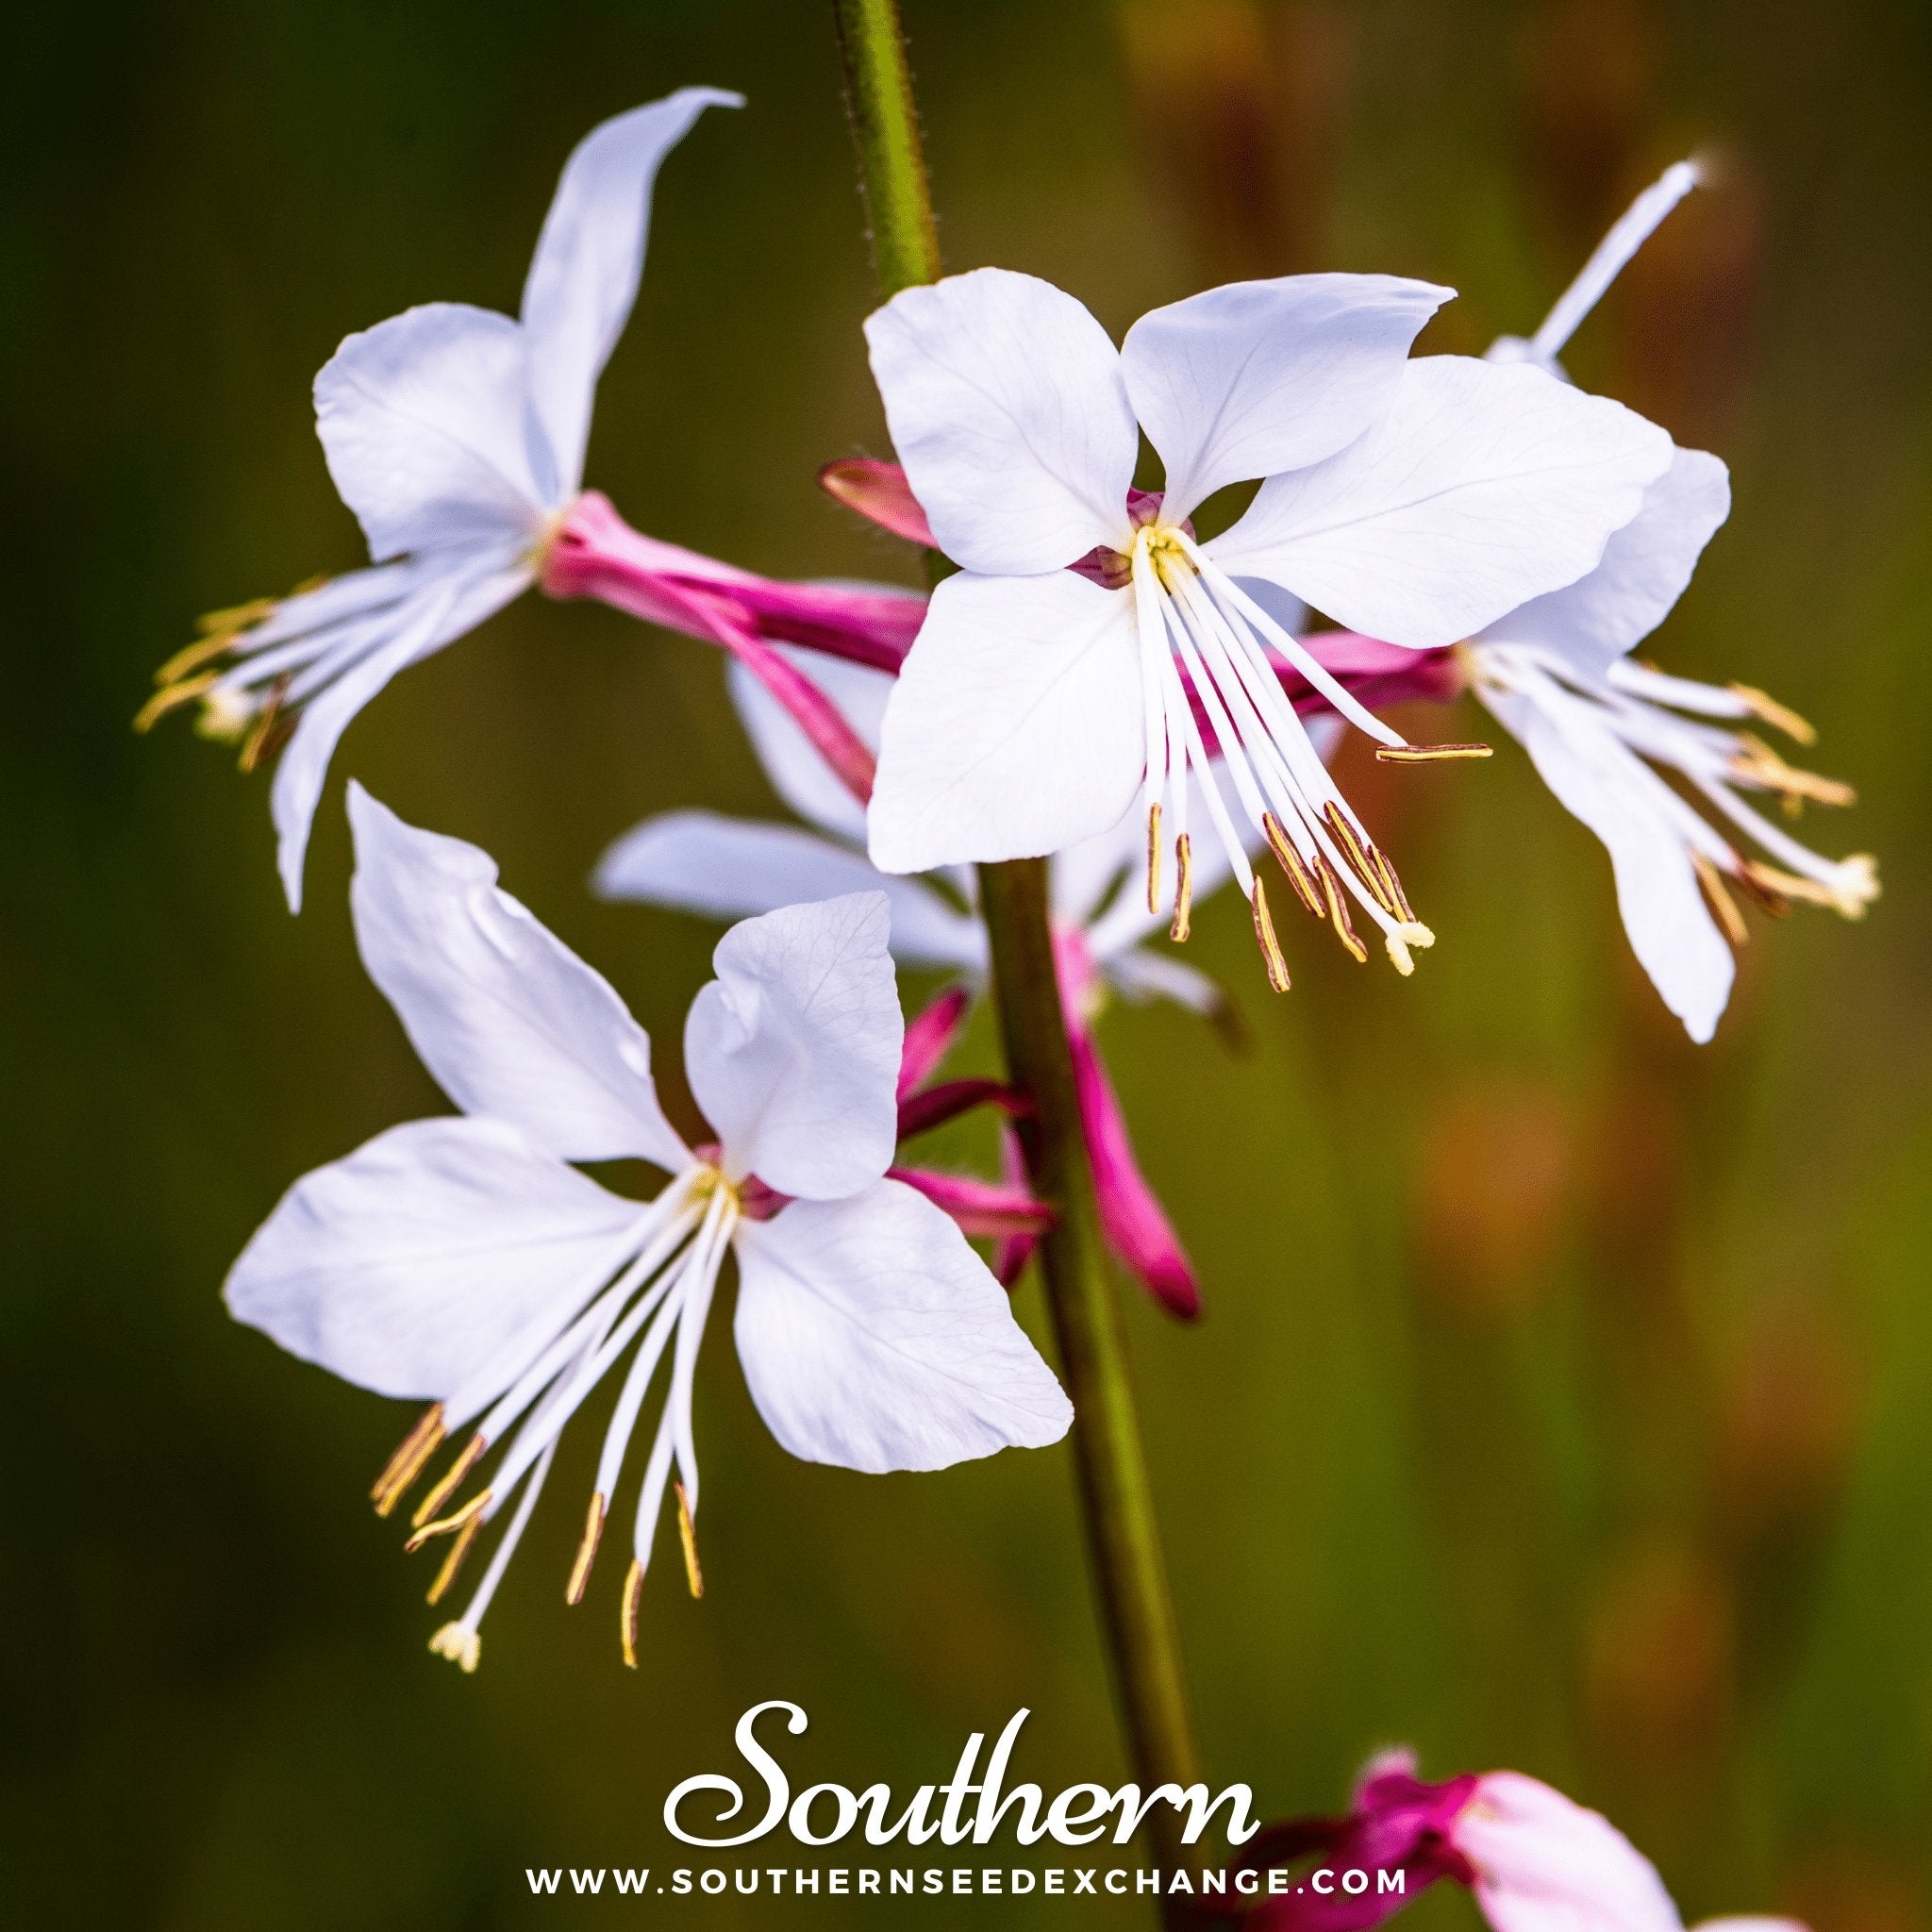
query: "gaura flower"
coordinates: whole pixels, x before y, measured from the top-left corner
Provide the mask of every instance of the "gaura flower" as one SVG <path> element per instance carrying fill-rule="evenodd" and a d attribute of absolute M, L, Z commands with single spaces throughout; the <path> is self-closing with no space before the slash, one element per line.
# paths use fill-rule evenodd
<path fill-rule="evenodd" d="M 1640 960 L 1670 1008 L 1697 1042 L 1711 1038 L 1734 980 L 1731 944 L 1743 943 L 1748 929 L 1725 882 L 1774 914 L 1802 900 L 1857 919 L 1879 891 L 1875 864 L 1869 855 L 1822 859 L 1747 802 L 1747 794 L 1773 795 L 1792 814 L 1804 804 L 1852 804 L 1851 788 L 1792 766 L 1763 739 L 1737 725 L 1757 719 L 1808 745 L 1816 735 L 1804 720 L 1752 686 L 1718 686 L 1668 675 L 1631 658 L 1633 648 L 1664 620 L 1689 584 L 1701 552 L 1730 509 L 1725 465 L 1707 453 L 1676 448 L 1633 520 L 1611 537 L 1599 566 L 1579 580 L 1494 620 L 1456 650 L 1466 683 L 1526 750 L 1557 799 L 1601 839 L 1611 856 L 1624 924 Z M 1698 178 L 1693 164 L 1680 161 L 1638 197 L 1531 340 L 1504 338 L 1491 353 L 1565 379 L 1556 357 L 1618 272 Z M 1307 639 L 1309 649 L 1328 656 L 1337 641 Z"/>
<path fill-rule="evenodd" d="M 1362 706 L 1268 611 L 1254 586 L 1274 586 L 1356 630 L 1409 649 L 1455 642 L 1523 601 L 1584 575 L 1669 461 L 1669 439 L 1629 410 L 1551 384 L 1540 375 L 1448 356 L 1408 360 L 1410 341 L 1450 291 L 1395 277 L 1321 275 L 1221 287 L 1142 317 L 1119 350 L 1074 299 L 1033 277 L 987 269 L 901 292 L 867 322 L 872 361 L 900 460 L 940 547 L 963 569 L 939 586 L 887 709 L 869 835 L 873 859 L 891 873 L 1057 851 L 1115 827 L 1140 798 L 1149 908 L 1171 907 L 1184 934 L 1193 876 L 1187 779 L 1192 774 L 1225 860 L 1249 899 L 1272 985 L 1286 988 L 1288 973 L 1246 846 L 1265 838 L 1305 907 L 1330 917 L 1357 954 L 1344 894 L 1374 922 L 1400 970 L 1427 938 L 1390 866 L 1317 758 L 1268 658 L 1270 646 L 1395 759 L 1474 749 L 1411 747 Z M 1191 513 L 1224 486 L 1266 477 L 1249 511 L 1211 542 L 1196 541 Z M 1161 493 L 1129 494 L 1142 429 L 1167 467 Z M 1160 861 L 1170 836 L 1174 856 L 1171 897 Z M 1210 733 L 1225 772 L 1209 770 Z"/>
<path fill-rule="evenodd" d="M 634 1664 L 638 1600 L 669 1482 L 693 1593 L 700 1587 L 693 1525 L 699 1492 L 691 1404 L 697 1355 L 725 1255 L 738 1259 L 737 1348 L 755 1404 L 779 1442 L 798 1457 L 865 1471 L 927 1469 L 1063 1436 L 1073 1412 L 990 1274 L 944 1212 L 891 1177 L 902 1031 L 881 894 L 853 894 L 746 921 L 724 935 L 686 1024 L 685 1072 L 716 1141 L 688 1147 L 658 1108 L 647 1040 L 609 986 L 495 884 L 495 865 L 473 845 L 409 827 L 352 784 L 357 862 L 351 896 L 360 953 L 425 1063 L 463 1113 L 398 1126 L 295 1184 L 244 1249 L 224 1291 L 229 1310 L 297 1356 L 377 1392 L 432 1402 L 375 1485 L 378 1511 L 392 1513 L 446 1439 L 463 1432 L 465 1444 L 416 1509 L 409 1546 L 453 1539 L 429 1600 L 440 1601 L 485 1525 L 510 1515 L 473 1601 L 430 1647 L 474 1670 L 481 1621 L 539 1497 L 561 1431 L 594 1388 L 627 1357 L 566 1600 L 580 1601 L 657 1369 L 670 1366 L 638 1496 L 620 1623 L 625 1661 Z M 572 1163 L 641 1160 L 671 1176 L 649 1202 L 613 1194 Z"/>
<path fill-rule="evenodd" d="M 397 673 L 472 630 L 535 583 L 556 596 L 596 595 L 644 617 L 720 644 L 768 678 L 851 785 L 869 788 L 871 770 L 835 712 L 798 670 L 774 659 L 764 639 L 780 636 L 894 664 L 918 625 L 920 601 L 884 591 L 828 592 L 772 582 L 628 530 L 603 496 L 579 491 L 596 382 L 625 325 L 640 283 L 657 168 L 708 106 L 741 106 L 740 95 L 691 87 L 599 125 L 569 158 L 537 246 L 517 320 L 463 304 L 429 303 L 347 338 L 315 379 L 316 422 L 333 480 L 366 532 L 374 567 L 204 618 L 204 637 L 164 665 L 138 726 L 197 700 L 206 735 L 241 741 L 244 770 L 285 744 L 271 791 L 280 872 L 291 909 L 299 909 L 305 850 L 329 760 L 345 727 Z"/>
<path fill-rule="evenodd" d="M 684 809 L 648 818 L 611 844 L 596 866 L 592 888 L 601 895 L 730 920 L 794 901 L 868 890 L 886 891 L 891 907 L 891 954 L 900 966 L 958 974 L 974 988 L 983 983 L 988 964 L 987 934 L 974 910 L 971 871 L 951 870 L 942 883 L 878 872 L 865 854 L 866 815 L 832 776 L 792 720 L 754 679 L 733 665 L 730 691 L 759 759 L 778 794 L 816 830 Z M 1188 1319 L 1199 1312 L 1199 1291 L 1191 1262 L 1134 1154 L 1126 1121 L 1093 1037 L 1093 1024 L 1111 992 L 1136 1004 L 1164 997 L 1209 1017 L 1224 1010 L 1224 995 L 1212 980 L 1172 956 L 1143 943 L 1163 921 L 1146 908 L 1138 873 L 1143 841 L 1132 820 L 1055 856 L 1049 875 L 1056 955 L 1078 1092 L 1105 1234 L 1118 1258 L 1173 1312 Z M 875 742 L 892 680 L 864 667 L 839 664 L 821 674 L 824 688 L 868 745 Z M 965 1018 L 965 995 L 942 994 L 908 1033 L 906 1097 L 943 1059 Z M 1219 849 L 1210 849 L 1193 874 L 1197 900 L 1232 875 Z M 1015 1279 L 1033 1243 L 1017 1232 L 1002 1245 L 997 1268 L 1003 1279 Z"/>
<path fill-rule="evenodd" d="M 1243 1851 L 1240 1863 L 1253 1870 L 1316 1854 L 1331 1874 L 1325 1889 L 1304 1880 L 1294 1891 L 1265 1900 L 1243 1922 L 1256 1932 L 1364 1932 L 1393 1915 L 1441 1877 L 1469 1886 L 1493 1932 L 1683 1932 L 1683 1921 L 1654 1866 L 1604 1816 L 1582 1807 L 1544 1783 L 1513 1772 L 1468 1774 L 1433 1784 L 1418 1779 L 1413 1753 L 1396 1750 L 1372 1760 L 1361 1774 L 1348 1817 L 1266 1827 Z M 1765 1916 L 1703 1921 L 1697 1932 L 1807 1932 L 1798 1922 Z M 1384 1892 L 1378 1881 L 1351 1896 L 1334 1876 L 1351 1872 L 1404 1874 L 1404 1890 Z"/>

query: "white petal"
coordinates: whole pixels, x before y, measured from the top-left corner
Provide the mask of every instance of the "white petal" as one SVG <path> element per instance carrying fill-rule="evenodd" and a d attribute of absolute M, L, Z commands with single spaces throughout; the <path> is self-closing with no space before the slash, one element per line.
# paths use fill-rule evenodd
<path fill-rule="evenodd" d="M 568 500 L 579 488 L 596 382 L 630 315 L 642 271 L 655 177 L 661 161 L 708 106 L 742 107 L 741 95 L 692 86 L 603 123 L 579 142 L 565 166 L 534 255 L 523 294 L 522 315 L 530 355 L 529 396 L 549 447 L 553 502 Z"/>
<path fill-rule="evenodd" d="M 1631 753 L 1606 734 L 1592 734 L 1589 744 L 1577 743 L 1539 707 L 1512 694 L 1489 694 L 1484 701 L 1524 744 L 1557 800 L 1600 838 L 1611 857 L 1622 917 L 1633 949 L 1670 1010 L 1679 1018 L 1692 1040 L 1702 1044 L 1711 1038 L 1728 999 L 1735 974 L 1733 956 L 1706 902 L 1681 836 L 1645 795 L 1653 780 Z"/>
<path fill-rule="evenodd" d="M 734 919 L 859 891 L 884 891 L 891 907 L 891 953 L 901 964 L 970 969 L 984 964 L 985 941 L 979 924 L 919 879 L 880 874 L 863 854 L 789 825 L 734 820 L 699 809 L 663 814 L 644 821 L 608 847 L 594 874 L 593 889 L 603 897 L 652 904 L 716 918 Z"/>
<path fill-rule="evenodd" d="M 691 1158 L 658 1108 L 650 1072 L 649 1041 L 608 985 L 496 884 L 496 864 L 474 844 L 411 827 L 352 782 L 348 800 L 358 858 L 351 894 L 358 941 L 369 974 L 391 1003 L 426 1069 L 464 1111 L 508 1121 L 534 1145 L 562 1159 L 640 1158 L 672 1170 Z"/>
<path fill-rule="evenodd" d="M 451 544 L 537 538 L 546 505 L 530 461 L 525 342 L 518 325 L 503 315 L 462 305 L 421 306 L 346 339 L 314 379 L 317 427 L 337 489 L 362 525 L 374 560 Z"/>
<path fill-rule="evenodd" d="M 1415 334 L 1454 291 L 1389 275 L 1327 273 L 1224 285 L 1146 314 L 1129 330 L 1121 352 L 1123 373 L 1136 415 L 1167 468 L 1164 516 L 1179 521 L 1219 488 L 1323 461 L 1355 441 L 1389 405 Z"/>
<path fill-rule="evenodd" d="M 509 561 L 502 551 L 458 553 L 395 608 L 369 621 L 393 626 L 391 637 L 360 657 L 300 710 L 292 736 L 278 759 L 271 791 L 272 817 L 278 835 L 277 862 L 291 911 L 300 911 L 307 844 L 330 760 L 346 727 L 397 673 L 475 628 L 529 587 L 529 569 Z"/>
<path fill-rule="evenodd" d="M 235 1262 L 224 1290 L 229 1311 L 293 1354 L 369 1389 L 392 1396 L 447 1397 L 524 1331 L 571 1319 L 573 1291 L 588 1300 L 599 1263 L 639 1221 L 642 1210 L 532 1147 L 503 1122 L 448 1119 L 415 1122 L 385 1132 L 349 1157 L 310 1173 L 290 1190 Z"/>
<path fill-rule="evenodd" d="M 1658 625 L 1687 588 L 1703 549 L 1730 511 L 1728 474 L 1722 460 L 1702 451 L 1676 449 L 1669 470 L 1648 488 L 1638 516 L 1611 536 L 1598 567 L 1572 585 L 1532 600 L 1490 626 L 1484 636 L 1512 642 L 1543 645 L 1564 654 L 1581 668 L 1600 673 Z"/>
<path fill-rule="evenodd" d="M 1618 404 L 1565 387 L 1534 368 L 1434 356 L 1407 363 L 1392 407 L 1366 435 L 1324 464 L 1267 480 L 1245 517 L 1206 548 L 1229 575 L 1271 576 L 1347 627 L 1402 645 L 1426 649 L 1457 641 L 1534 596 L 1574 582 L 1599 562 L 1610 534 L 1636 517 L 1647 487 L 1669 466 L 1673 446 L 1664 432 Z"/>
<path fill-rule="evenodd" d="M 1475 1897 L 1494 1932 L 1681 1932 L 1681 1919 L 1655 1869 L 1608 1821 L 1536 1780 L 1509 1772 L 1483 1776 L 1474 1797 L 1451 1828 L 1453 1842 L 1476 1867 Z"/>
<path fill-rule="evenodd" d="M 1129 808 L 1144 764 L 1145 728 L 1132 596 L 1063 571 L 1009 579 L 959 574 L 941 582 L 887 708 L 878 769 L 869 815 L 871 857 L 886 872 L 919 872 L 944 864 L 1048 854 L 1115 826 Z"/>
<path fill-rule="evenodd" d="M 890 952 L 888 905 L 883 893 L 870 891 L 768 913 L 732 927 L 713 953 L 718 978 L 701 989 L 690 1010 L 685 1032 L 686 1073 L 694 1097 L 717 1134 L 734 1179 L 753 1173 L 781 1193 L 832 1199 L 857 1193 L 886 1171 L 896 1142 L 896 1089 L 904 1030 Z"/>
<path fill-rule="evenodd" d="M 872 363 L 899 459 L 943 552 L 967 570 L 996 575 L 1031 575 L 1069 565 L 1097 544 L 1123 544 L 1128 530 L 1124 505 L 1138 452 L 1138 433 L 1113 345 L 1099 324 L 1075 299 L 1039 278 L 989 267 L 901 292 L 865 323 Z"/>
<path fill-rule="evenodd" d="M 1213 979 L 1169 953 L 1137 946 L 1112 955 L 1104 961 L 1105 977 L 1129 999 L 1140 1000 L 1165 998 L 1203 1016 L 1214 1014 L 1227 1004 L 1225 992 Z"/>
<path fill-rule="evenodd" d="M 767 1224 L 741 1224 L 738 1236 L 741 1285 L 734 1329 L 753 1399 L 777 1441 L 796 1457 L 872 1473 L 936 1469 L 1011 1446 L 1040 1446 L 1060 1440 L 1072 1423 L 1073 1410 L 1053 1374 L 1013 1318 L 1008 1297 L 945 1213 L 907 1186 L 884 1179 L 855 1199 L 837 1203 L 794 1202 Z"/>
<path fill-rule="evenodd" d="M 853 843 L 864 842 L 865 811 L 787 710 L 751 672 L 731 658 L 726 671 L 729 693 L 763 768 L 781 799 L 804 819 Z M 866 746 L 876 752 L 885 708 L 895 680 L 891 674 L 791 646 L 773 647 L 828 696 Z"/>
<path fill-rule="evenodd" d="M 1126 874 L 1144 876 L 1147 839 L 1146 824 L 1136 814 L 1128 814 L 1106 831 L 1055 853 L 1048 869 L 1051 908 L 1055 923 L 1074 927 L 1088 924 L 1109 891 Z M 1138 891 L 1144 900 L 1144 891 L 1129 879 L 1126 890 Z"/>

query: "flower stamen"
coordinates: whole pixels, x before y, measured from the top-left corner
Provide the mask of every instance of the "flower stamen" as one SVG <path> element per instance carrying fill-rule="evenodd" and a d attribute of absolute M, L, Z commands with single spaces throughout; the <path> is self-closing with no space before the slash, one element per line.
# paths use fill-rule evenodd
<path fill-rule="evenodd" d="M 379 1516 L 389 1516 L 442 1441 L 445 1434 L 443 1404 L 434 1403 L 423 1414 L 385 1465 L 369 1493 Z"/>
<path fill-rule="evenodd" d="M 1169 937 L 1175 942 L 1184 942 L 1190 938 L 1192 891 L 1191 836 L 1183 831 L 1175 841 L 1176 881 L 1174 913 Z"/>
<path fill-rule="evenodd" d="M 1748 942 L 1748 928 L 1737 905 L 1726 889 L 1718 868 L 1704 853 L 1693 848 L 1690 853 L 1691 863 L 1712 914 L 1730 943 L 1736 946 Z"/>
<path fill-rule="evenodd" d="M 480 1511 L 462 1524 L 425 1600 L 432 1607 L 438 1603 L 452 1585 L 482 1526 L 483 1520 Z"/>
<path fill-rule="evenodd" d="M 1286 961 L 1276 937 L 1267 902 L 1263 881 L 1257 876 L 1254 881 L 1251 903 L 1255 930 L 1262 955 L 1269 986 L 1276 992 L 1288 992 L 1291 984 Z"/>
<path fill-rule="evenodd" d="M 593 1493 L 591 1499 L 585 1526 L 567 1583 L 565 1600 L 568 1605 L 575 1606 L 582 1600 L 599 1546 L 608 1510 L 608 1497 L 600 1491 Z"/>
<path fill-rule="evenodd" d="M 694 1600 L 704 1597 L 704 1584 L 697 1550 L 693 1519 L 686 1488 L 681 1479 L 675 1479 L 673 1484 L 680 1541 L 690 1593 Z"/>
<path fill-rule="evenodd" d="M 438 1510 L 458 1486 L 489 1446 L 489 1437 L 479 1433 L 472 1436 L 444 1474 L 423 1499 L 412 1515 L 412 1528 L 421 1529 L 434 1519 Z"/>
<path fill-rule="evenodd" d="M 414 1554 L 433 1539 L 458 1532 L 479 1516 L 491 1501 L 493 1492 L 487 1488 L 448 1517 L 428 1524 L 414 1532 L 405 1543 L 406 1554 Z"/>
<path fill-rule="evenodd" d="M 1374 755 L 1378 761 L 1402 764 L 1483 759 L 1492 756 L 1492 746 L 1479 741 L 1427 744 L 1378 745 Z"/>
<path fill-rule="evenodd" d="M 642 1563 L 633 1556 L 626 1574 L 620 1607 L 620 1631 L 623 1661 L 626 1667 L 635 1670 L 638 1666 L 636 1644 L 638 1630 L 639 1607 L 645 1573 Z"/>

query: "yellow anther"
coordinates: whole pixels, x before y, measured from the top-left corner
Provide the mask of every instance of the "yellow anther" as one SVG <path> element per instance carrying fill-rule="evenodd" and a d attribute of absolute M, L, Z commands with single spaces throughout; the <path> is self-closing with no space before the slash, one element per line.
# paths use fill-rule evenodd
<path fill-rule="evenodd" d="M 1191 835 L 1182 832 L 1175 841 L 1176 881 L 1174 916 L 1170 932 L 1171 941 L 1183 943 L 1189 939 L 1191 931 Z"/>
<path fill-rule="evenodd" d="M 1285 958 L 1275 935 L 1262 880 L 1256 877 L 1251 901 L 1256 936 L 1261 951 L 1269 985 L 1277 992 L 1288 992 L 1291 984 Z"/>
<path fill-rule="evenodd" d="M 1817 731 L 1809 722 L 1759 689 L 1733 682 L 1728 688 L 1731 693 L 1742 701 L 1756 717 L 1785 734 L 1798 743 L 1808 746 L 1816 741 Z"/>
<path fill-rule="evenodd" d="M 680 1480 L 675 1480 L 673 1485 L 676 1507 L 678 1528 L 690 1593 L 696 1600 L 704 1596 L 704 1584 L 698 1557 L 693 1521 L 685 1487 Z"/>
<path fill-rule="evenodd" d="M 459 1528 L 440 1570 L 426 1595 L 425 1601 L 432 1606 L 438 1603 L 452 1585 L 482 1526 L 480 1515 L 472 1515 Z"/>
<path fill-rule="evenodd" d="M 1488 758 L 1492 755 L 1492 747 L 1483 742 L 1447 742 L 1437 744 L 1406 744 L 1398 746 L 1377 746 L 1374 756 L 1378 761 L 1396 763 L 1421 763 Z"/>
<path fill-rule="evenodd" d="M 487 1439 L 478 1433 L 470 1439 L 450 1467 L 420 1503 L 412 1517 L 412 1527 L 421 1529 L 434 1519 L 438 1510 L 458 1487 L 483 1454 L 488 1445 Z"/>
<path fill-rule="evenodd" d="M 582 1600 L 600 1542 L 607 1513 L 608 1500 L 602 1492 L 594 1492 L 591 1501 L 585 1527 L 567 1584 L 566 1602 L 573 1607 Z"/>
<path fill-rule="evenodd" d="M 221 632 L 211 636 L 204 636 L 175 654 L 154 673 L 154 682 L 158 688 L 171 685 L 225 655 L 232 647 L 234 632 Z"/>
<path fill-rule="evenodd" d="M 475 1673 L 480 1657 L 480 1633 L 460 1623 L 452 1623 L 440 1627 L 429 1641 L 428 1647 L 431 1653 L 455 1661 L 466 1674 Z"/>
<path fill-rule="evenodd" d="M 243 774 L 252 773 L 269 751 L 277 747 L 287 735 L 282 717 L 283 701 L 291 679 L 291 674 L 284 674 L 273 686 L 243 742 L 239 758 L 240 769 Z"/>
<path fill-rule="evenodd" d="M 627 1668 L 637 1669 L 636 1645 L 639 1604 L 645 1573 L 642 1565 L 634 1556 L 628 1568 L 622 1594 L 620 1612 L 620 1631 L 623 1659 Z"/>
<path fill-rule="evenodd" d="M 1272 811 L 1264 811 L 1262 819 L 1263 829 L 1271 849 L 1290 882 L 1295 896 L 1308 913 L 1319 920 L 1324 916 L 1322 898 L 1303 861 Z"/>
<path fill-rule="evenodd" d="M 1402 916 L 1401 908 L 1383 876 L 1384 869 L 1374 863 L 1380 853 L 1349 821 L 1334 800 L 1324 806 L 1323 815 L 1354 871 L 1382 909 L 1394 919 Z"/>
<path fill-rule="evenodd" d="M 201 696 L 215 685 L 221 674 L 211 670 L 157 691 L 137 714 L 132 727 L 139 733 L 145 733 L 162 717 Z"/>
<path fill-rule="evenodd" d="M 274 612 L 281 600 L 271 597 L 260 597 L 237 606 L 205 613 L 196 620 L 196 630 L 204 636 L 229 638 L 261 622 Z"/>
<path fill-rule="evenodd" d="M 1753 859 L 1741 860 L 1741 870 L 1756 887 L 1786 899 L 1824 907 L 1850 920 L 1861 919 L 1870 904 L 1881 894 L 1874 858 L 1868 854 L 1855 854 L 1840 861 L 1835 868 L 1836 882 L 1822 882 Z"/>
<path fill-rule="evenodd" d="M 1740 734 L 1738 741 L 1740 749 L 1733 755 L 1728 767 L 1731 775 L 1745 783 L 1780 793 L 1789 804 L 1806 800 L 1825 806 L 1849 807 L 1857 801 L 1853 787 L 1790 765 L 1768 745 L 1751 734 Z"/>
<path fill-rule="evenodd" d="M 1162 805 L 1157 800 L 1150 808 L 1148 821 L 1147 858 L 1147 909 L 1150 915 L 1158 915 L 1160 908 L 1160 831 L 1162 816 Z"/>
<path fill-rule="evenodd" d="M 391 1457 L 369 1492 L 379 1516 L 387 1517 L 417 1478 L 425 1465 L 444 1439 L 443 1406 L 439 1403 L 429 1406 Z"/>
<path fill-rule="evenodd" d="M 1740 911 L 1726 887 L 1718 867 L 1703 852 L 1692 849 L 1690 856 L 1694 871 L 1713 916 L 1732 945 L 1740 946 L 1748 941 L 1748 928 Z"/>
<path fill-rule="evenodd" d="M 1357 963 L 1367 963 L 1368 953 L 1353 927 L 1339 881 L 1325 858 L 1318 854 L 1316 862 L 1328 917 L 1339 940 Z"/>
<path fill-rule="evenodd" d="M 492 1499 L 492 1492 L 485 1489 L 449 1517 L 426 1524 L 414 1532 L 405 1544 L 406 1553 L 413 1554 L 433 1539 L 460 1531 L 476 1518 Z"/>

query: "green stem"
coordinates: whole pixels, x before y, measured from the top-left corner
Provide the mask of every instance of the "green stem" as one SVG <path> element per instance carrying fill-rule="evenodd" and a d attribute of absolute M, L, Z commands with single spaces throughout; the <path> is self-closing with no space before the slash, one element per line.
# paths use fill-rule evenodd
<path fill-rule="evenodd" d="M 1195 1784 L 1199 1774 L 1181 1655 L 1129 1373 L 1120 1307 L 1102 1238 L 1092 1173 L 1082 1127 L 1053 953 L 1044 859 L 1024 859 L 979 866 L 980 895 L 992 959 L 992 991 L 1009 1076 L 1034 1103 L 1023 1131 L 1031 1182 L 1057 1216 L 1039 1251 L 1064 1378 L 1076 1412 L 1074 1435 L 1086 1531 L 1135 1774 L 1143 1789 Z M 888 295 L 941 275 L 937 234 L 896 0 L 833 0 L 846 78 L 847 98 L 879 279 Z M 1185 1858 L 1178 1810 L 1165 1804 L 1149 1812 L 1147 1827 L 1160 1867 L 1177 1868 Z M 1185 1911 L 1165 1907 L 1170 1924 L 1184 1923 Z"/>

